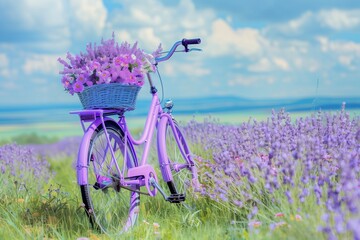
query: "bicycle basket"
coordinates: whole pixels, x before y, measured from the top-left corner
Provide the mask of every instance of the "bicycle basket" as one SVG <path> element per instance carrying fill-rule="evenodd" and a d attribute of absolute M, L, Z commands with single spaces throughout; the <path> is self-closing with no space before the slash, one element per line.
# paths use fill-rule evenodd
<path fill-rule="evenodd" d="M 125 111 L 130 111 L 135 109 L 136 98 L 139 91 L 141 87 L 133 85 L 124 85 L 120 83 L 112 83 L 108 84 L 99 84 L 84 88 L 84 89 L 81 93 L 77 93 L 82 104 L 84 109 L 95 109 L 99 108 L 106 109 L 110 108 L 113 109 L 122 109 Z"/>

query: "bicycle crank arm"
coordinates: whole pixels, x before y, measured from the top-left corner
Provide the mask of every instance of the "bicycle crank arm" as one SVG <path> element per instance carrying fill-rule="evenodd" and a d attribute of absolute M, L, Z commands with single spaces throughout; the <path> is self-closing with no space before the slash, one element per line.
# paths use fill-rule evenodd
<path fill-rule="evenodd" d="M 185 194 L 172 194 L 169 196 L 166 195 L 164 191 L 161 187 L 156 181 L 155 179 L 151 177 L 149 181 L 150 181 L 150 184 L 158 190 L 164 198 L 167 201 L 171 203 L 180 203 L 184 201 L 185 201 Z"/>
<path fill-rule="evenodd" d="M 161 187 L 152 176 L 149 180 L 150 184 L 154 187 L 159 191 L 166 201 L 167 201 L 168 197 L 165 193 L 163 189 Z"/>

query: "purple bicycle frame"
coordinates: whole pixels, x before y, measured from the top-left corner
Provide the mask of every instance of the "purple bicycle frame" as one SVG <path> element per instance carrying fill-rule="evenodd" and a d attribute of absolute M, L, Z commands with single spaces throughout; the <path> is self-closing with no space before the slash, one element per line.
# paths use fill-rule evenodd
<path fill-rule="evenodd" d="M 147 186 L 149 192 L 152 197 L 156 192 L 150 193 L 150 189 L 147 182 L 148 175 L 151 173 L 157 179 L 155 172 L 151 166 L 147 164 L 147 160 L 155 128 L 157 127 L 159 132 L 165 132 L 167 126 L 169 125 L 172 129 L 175 138 L 178 145 L 182 146 L 171 115 L 163 111 L 157 93 L 154 91 L 150 107 L 142 135 L 138 140 L 134 139 L 127 126 L 125 117 L 121 110 L 108 110 L 104 109 L 84 110 L 71 112 L 71 114 L 79 114 L 84 134 L 79 150 L 77 164 L 77 181 L 79 185 L 87 185 L 88 152 L 84 150 L 89 149 L 91 137 L 98 126 L 102 124 L 108 141 L 109 142 L 109 137 L 105 127 L 105 122 L 110 121 L 117 122 L 112 118 L 106 116 L 118 114 L 121 116 L 119 121 L 117 123 L 124 133 L 125 145 L 125 150 L 128 146 L 135 154 L 134 145 L 140 145 L 144 144 L 144 151 L 141 157 L 141 161 L 137 167 L 130 168 L 128 174 L 131 172 L 131 176 L 145 176 L 145 179 L 139 180 L 131 180 L 125 179 L 124 172 L 120 170 L 116 160 L 115 163 L 118 171 L 120 175 L 121 185 L 126 186 L 137 184 L 141 186 Z M 165 182 L 172 181 L 172 176 L 166 153 L 166 148 L 164 141 L 160 141 L 160 138 L 166 137 L 159 134 L 157 136 L 157 147 L 160 167 L 163 179 Z M 177 166 L 178 171 L 179 170 L 190 166 L 190 170 L 194 166 L 194 162 L 191 156 L 186 154 L 181 146 L 180 149 L 181 153 L 188 163 L 181 166 Z M 193 171 L 193 180 L 198 178 L 197 177 L 196 171 Z M 91 122 L 86 130 L 84 122 Z M 115 159 L 114 153 L 112 147 L 110 149 L 113 159 Z M 128 151 L 124 151 L 124 160 Z M 135 161 L 138 161 L 136 154 L 135 155 Z"/>

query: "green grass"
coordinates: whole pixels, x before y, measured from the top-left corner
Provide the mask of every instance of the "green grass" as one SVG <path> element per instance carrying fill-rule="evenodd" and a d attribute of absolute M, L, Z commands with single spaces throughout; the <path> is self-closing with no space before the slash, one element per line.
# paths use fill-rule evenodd
<path fill-rule="evenodd" d="M 291 206 L 281 190 L 276 194 L 277 198 L 276 204 L 262 194 L 263 182 L 258 181 L 252 190 L 261 201 L 257 218 L 262 224 L 252 230 L 248 226 L 247 215 L 250 211 L 251 203 L 247 203 L 244 207 L 240 208 L 224 202 L 211 200 L 198 195 L 188 197 L 187 204 L 191 206 L 191 210 L 165 202 L 160 195 L 153 198 L 141 195 L 140 214 L 137 225 L 129 232 L 123 235 L 122 239 L 254 239 L 326 239 L 326 236 L 318 231 L 317 227 L 323 223 L 321 217 L 325 211 L 325 207 L 317 205 L 314 195 L 310 194 L 306 202 L 302 203 L 296 201 Z M 116 239 L 115 237 L 102 234 L 91 229 L 81 204 L 82 202 L 79 189 L 76 182 L 76 177 L 72 158 L 59 158 L 50 159 L 51 169 L 57 174 L 46 183 L 44 189 L 36 190 L 30 182 L 24 183 L 26 187 L 19 187 L 14 180 L 3 174 L 0 175 L 0 239 L 76 239 L 82 237 L 86 237 L 90 239 Z M 75 125 L 58 127 L 46 125 L 48 131 L 39 125 L 34 128 L 38 134 L 33 135 L 31 130 L 24 131 L 20 130 L 13 133 L 8 132 L 6 139 L 2 138 L 3 143 L 17 140 L 22 143 L 48 143 L 67 135 L 81 135 L 81 127 L 74 131 Z M 239 121 L 247 121 L 250 117 L 229 114 L 222 117 L 222 122 L 235 123 Z M 193 146 L 193 152 L 205 158 L 209 158 L 212 154 L 206 153 L 198 146 Z M 284 221 L 284 225 L 270 231 L 270 225 Z M 132 126 L 138 128 L 144 121 L 131 121 Z M 240 195 L 239 186 L 233 186 L 233 193 Z M 277 218 L 273 215 L 280 212 L 284 213 L 284 217 Z M 182 121 L 187 121 L 193 117 L 188 116 L 178 119 Z M 295 220 L 295 214 L 301 215 L 302 221 Z M 345 232 L 341 239 L 352 239 Z M 154 228 L 154 223 L 161 225 L 158 229 Z M 265 115 L 260 115 L 256 119 L 261 120 Z M 297 188 L 290 191 L 295 194 Z M 11 126 L 6 129 L 11 131 Z"/>
<path fill-rule="evenodd" d="M 187 204 L 192 208 L 179 207 L 164 201 L 160 195 L 153 198 L 145 196 L 141 196 L 140 215 L 137 225 L 129 232 L 123 235 L 121 239 L 255 239 L 326 239 L 323 235 L 317 231 L 323 209 L 315 204 L 315 198 L 304 205 L 297 203 L 292 206 L 288 204 L 284 196 L 278 192 L 278 204 L 274 204 L 265 200 L 266 196 L 258 194 L 264 204 L 259 206 L 258 218 L 262 222 L 261 226 L 252 231 L 249 230 L 246 216 L 250 209 L 245 208 L 236 208 L 225 202 L 218 202 L 199 196 L 187 198 Z M 72 158 L 58 158 L 51 160 L 51 169 L 57 173 L 39 192 L 33 189 L 31 183 L 25 183 L 26 189 L 17 187 L 13 180 L 1 174 L 0 207 L 0 239 L 76 239 L 82 237 L 86 237 L 90 239 L 115 239 L 115 237 L 99 233 L 91 229 L 87 221 L 81 202 L 80 192 L 76 183 L 76 178 Z M 280 220 L 286 222 L 286 226 L 282 226 L 270 232 L 269 225 Z M 297 207 L 301 207 L 302 221 L 295 221 L 294 216 Z M 283 219 L 274 219 L 274 213 L 281 212 L 285 214 Z M 260 181 L 254 188 L 254 193 L 259 192 L 263 186 Z M 158 229 L 154 228 L 154 223 L 161 225 Z M 234 194 L 236 194 L 236 186 L 234 186 Z M 9 180 L 6 184 L 4 180 Z"/>

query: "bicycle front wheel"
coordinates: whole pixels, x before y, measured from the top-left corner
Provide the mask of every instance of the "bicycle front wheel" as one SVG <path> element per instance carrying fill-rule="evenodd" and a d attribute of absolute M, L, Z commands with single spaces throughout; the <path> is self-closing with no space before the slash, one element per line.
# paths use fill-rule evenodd
<path fill-rule="evenodd" d="M 120 172 L 124 176 L 129 168 L 137 166 L 135 155 L 133 148 L 129 147 L 129 142 L 125 144 L 123 132 L 115 122 L 105 121 L 106 132 L 102 125 L 99 125 L 92 135 L 88 151 L 88 175 L 88 184 L 80 186 L 83 202 L 85 206 L 87 215 L 93 227 L 100 228 L 103 232 L 112 234 L 126 231 L 134 225 L 138 215 L 140 199 L 139 193 L 127 190 L 120 187 Z M 139 185 L 130 187 L 135 190 L 139 190 Z M 111 156 L 113 151 L 115 159 Z M 126 159 L 124 157 L 126 151 Z M 106 136 L 107 131 L 108 139 Z"/>
<path fill-rule="evenodd" d="M 171 174 L 172 175 L 167 178 L 171 178 L 167 182 L 168 187 L 170 195 L 187 195 L 192 186 L 193 181 L 197 182 L 197 169 L 193 160 L 191 153 L 184 136 L 181 131 L 180 128 L 175 120 L 171 121 L 167 119 L 166 127 L 159 131 L 165 131 L 159 133 L 159 137 L 160 146 L 162 146 L 166 149 L 160 150 L 160 154 L 163 154 L 163 158 L 165 158 L 166 164 L 164 165 L 169 166 Z M 173 128 L 171 124 L 171 123 L 173 123 Z"/>

